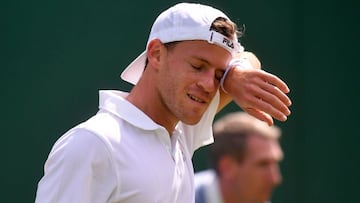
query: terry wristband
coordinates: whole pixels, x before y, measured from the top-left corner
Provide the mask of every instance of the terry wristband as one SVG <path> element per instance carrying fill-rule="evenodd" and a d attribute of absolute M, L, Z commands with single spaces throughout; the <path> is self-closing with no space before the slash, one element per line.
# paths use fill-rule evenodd
<path fill-rule="evenodd" d="M 252 67 L 250 63 L 247 59 L 248 58 L 235 58 L 237 59 L 232 59 L 229 64 L 224 73 L 224 74 L 221 79 L 220 82 L 221 89 L 226 93 L 229 93 L 225 90 L 224 86 L 224 83 L 227 75 L 230 71 L 233 68 L 237 67 L 243 69 L 247 69 L 252 68 Z"/>

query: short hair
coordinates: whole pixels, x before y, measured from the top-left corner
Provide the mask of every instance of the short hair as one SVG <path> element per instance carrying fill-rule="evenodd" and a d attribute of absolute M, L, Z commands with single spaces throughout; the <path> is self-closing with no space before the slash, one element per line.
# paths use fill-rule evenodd
<path fill-rule="evenodd" d="M 235 38 L 240 38 L 244 33 L 244 27 L 240 27 L 242 28 L 239 30 L 237 24 L 228 19 L 227 19 L 223 17 L 219 17 L 215 19 L 210 28 L 210 30 L 212 30 L 216 31 L 225 36 L 231 39 L 235 40 Z"/>
<path fill-rule="evenodd" d="M 209 163 L 212 168 L 218 173 L 218 163 L 221 157 L 228 155 L 234 158 L 240 162 L 244 159 L 246 149 L 246 145 L 247 137 L 252 136 L 260 136 L 269 139 L 278 140 L 281 135 L 281 131 L 279 127 L 275 126 L 268 126 L 265 122 L 261 121 L 254 117 L 244 112 L 239 111 L 227 114 L 216 121 L 213 126 L 214 138 L 215 142 L 209 146 Z"/>

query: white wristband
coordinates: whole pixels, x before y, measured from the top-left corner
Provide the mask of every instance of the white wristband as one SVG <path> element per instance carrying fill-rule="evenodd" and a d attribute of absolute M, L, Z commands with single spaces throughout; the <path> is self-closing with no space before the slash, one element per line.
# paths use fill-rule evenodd
<path fill-rule="evenodd" d="M 229 64 L 224 73 L 224 74 L 221 79 L 220 82 L 221 89 L 226 93 L 229 93 L 225 90 L 224 86 L 224 83 L 227 75 L 230 71 L 233 68 L 237 67 L 243 69 L 247 69 L 252 68 L 252 66 L 247 58 L 235 58 L 237 59 L 232 59 Z"/>

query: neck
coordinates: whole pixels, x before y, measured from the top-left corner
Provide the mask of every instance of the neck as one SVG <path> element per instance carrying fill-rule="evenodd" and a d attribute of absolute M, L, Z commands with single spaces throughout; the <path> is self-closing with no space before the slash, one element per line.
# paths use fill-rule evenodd
<path fill-rule="evenodd" d="M 161 98 L 155 88 L 153 88 L 153 85 L 145 80 L 140 80 L 134 87 L 126 99 L 134 105 L 141 110 L 148 116 L 156 123 L 164 127 L 168 132 L 170 136 L 171 136 L 179 120 L 170 112 L 166 105 L 162 102 Z"/>
<path fill-rule="evenodd" d="M 223 200 L 223 203 L 250 203 L 240 195 L 239 194 L 239 190 L 238 192 L 235 185 L 234 187 L 234 183 L 227 181 L 223 179 L 219 178 L 219 185 Z"/>

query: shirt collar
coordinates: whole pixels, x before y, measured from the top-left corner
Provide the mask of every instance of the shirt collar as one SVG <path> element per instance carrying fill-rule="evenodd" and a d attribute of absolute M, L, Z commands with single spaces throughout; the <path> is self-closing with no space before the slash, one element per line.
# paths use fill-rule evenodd
<path fill-rule="evenodd" d="M 99 109 L 107 111 L 117 116 L 126 121 L 132 125 L 145 130 L 155 130 L 163 127 L 157 124 L 149 117 L 139 109 L 127 100 L 125 98 L 129 93 L 115 90 L 99 90 Z"/>

